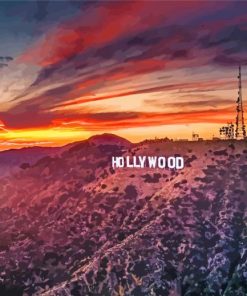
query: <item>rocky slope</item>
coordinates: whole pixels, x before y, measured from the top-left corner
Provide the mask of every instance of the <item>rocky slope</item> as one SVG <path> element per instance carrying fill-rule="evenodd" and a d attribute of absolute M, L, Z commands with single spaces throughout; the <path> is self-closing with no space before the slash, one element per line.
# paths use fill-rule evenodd
<path fill-rule="evenodd" d="M 152 141 L 134 145 L 123 139 L 112 135 L 102 135 L 70 146 L 57 156 L 42 158 L 36 163 L 0 180 L 0 282 L 0 295 L 122 295 L 135 296 L 139 295 L 230 296 L 242 296 L 247 294 L 247 214 L 246 207 L 247 177 L 247 142 L 172 142 Z M 162 169 L 111 169 L 111 156 L 130 155 L 175 155 L 185 156 L 185 169 L 177 171 Z"/>

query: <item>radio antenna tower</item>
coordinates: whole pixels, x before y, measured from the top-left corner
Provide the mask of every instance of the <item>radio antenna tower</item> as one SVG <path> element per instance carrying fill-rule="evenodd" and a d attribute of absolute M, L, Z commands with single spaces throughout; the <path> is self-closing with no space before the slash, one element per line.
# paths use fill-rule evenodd
<path fill-rule="evenodd" d="M 242 97 L 242 90 L 241 71 L 241 66 L 239 66 L 238 83 L 238 97 L 236 103 L 237 103 L 236 112 L 237 110 L 236 123 L 236 128 L 235 135 L 236 139 L 245 139 L 246 135 L 246 131 L 244 121 L 244 113 Z"/>

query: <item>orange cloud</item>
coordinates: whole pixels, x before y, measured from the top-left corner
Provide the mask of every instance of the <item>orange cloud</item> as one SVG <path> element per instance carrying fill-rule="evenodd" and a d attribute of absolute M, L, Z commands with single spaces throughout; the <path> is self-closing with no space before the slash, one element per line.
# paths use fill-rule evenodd
<path fill-rule="evenodd" d="M 123 112 L 105 113 L 96 115 L 97 113 L 93 115 L 91 114 L 86 115 L 72 119 L 61 118 L 54 121 L 53 124 L 56 126 L 66 126 L 71 128 L 75 128 L 82 127 L 88 131 L 117 130 L 127 128 L 144 127 L 148 126 L 169 125 L 177 124 L 204 123 L 225 123 L 228 118 L 234 118 L 234 113 L 231 107 L 226 108 L 217 109 L 211 109 L 200 111 L 187 112 L 165 113 L 161 113 Z"/>

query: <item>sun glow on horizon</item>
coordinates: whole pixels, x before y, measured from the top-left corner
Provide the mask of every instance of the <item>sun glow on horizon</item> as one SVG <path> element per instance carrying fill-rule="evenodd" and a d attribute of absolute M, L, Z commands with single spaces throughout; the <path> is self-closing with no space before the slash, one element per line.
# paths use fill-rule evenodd
<path fill-rule="evenodd" d="M 16 130 L 8 130 L 0 133 L 0 150 L 7 150 L 13 148 L 19 147 L 20 148 L 24 147 L 37 146 L 46 146 L 50 147 L 55 146 L 61 146 L 69 143 L 88 138 L 91 134 L 88 132 L 81 129 L 61 128 L 56 127 L 54 128 L 30 129 Z"/>
<path fill-rule="evenodd" d="M 83 131 L 82 129 L 76 128 L 53 127 L 52 128 L 17 130 L 9 130 L 0 134 L 0 151 L 12 149 L 37 146 L 48 147 L 53 147 L 62 146 L 71 143 L 84 140 L 94 135 L 98 134 L 109 133 L 107 130 L 95 131 Z M 221 124 L 213 123 L 204 124 L 202 129 L 201 123 L 194 123 L 190 124 L 178 124 L 144 127 L 137 127 L 122 129 L 115 131 L 111 131 L 109 132 L 125 138 L 134 143 L 142 141 L 146 139 L 161 138 L 167 137 L 174 140 L 183 139 L 191 140 L 192 132 L 198 131 L 199 128 L 201 128 L 200 136 L 206 140 L 210 139 L 214 136 L 218 136 L 218 130 Z"/>

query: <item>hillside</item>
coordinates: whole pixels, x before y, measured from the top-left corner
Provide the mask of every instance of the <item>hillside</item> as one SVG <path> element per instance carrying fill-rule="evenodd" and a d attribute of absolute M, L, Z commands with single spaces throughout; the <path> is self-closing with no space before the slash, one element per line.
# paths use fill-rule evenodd
<path fill-rule="evenodd" d="M 121 295 L 136 296 L 143 295 L 226 296 L 241 296 L 247 294 L 247 213 L 246 209 L 247 199 L 247 153 L 246 142 L 213 141 L 197 142 L 165 142 L 159 141 L 137 144 L 133 144 L 119 137 L 107 134 L 94 137 L 86 141 L 70 145 L 59 154 L 42 158 L 35 163 L 0 179 L 0 279 L 3 284 L 0 288 L 0 295 L 91 295 L 95 296 Z M 130 155 L 175 155 L 185 156 L 185 168 L 179 171 L 160 169 L 111 169 L 111 156 Z"/>
<path fill-rule="evenodd" d="M 23 164 L 25 168 L 25 166 L 34 164 L 37 160 L 43 157 L 56 154 L 59 152 L 60 148 L 52 147 L 32 147 L 28 148 L 14 149 L 4 151 L 0 151 L 0 177 L 6 176 L 11 173 L 13 173 L 19 170 L 21 164 L 22 165 Z"/>

